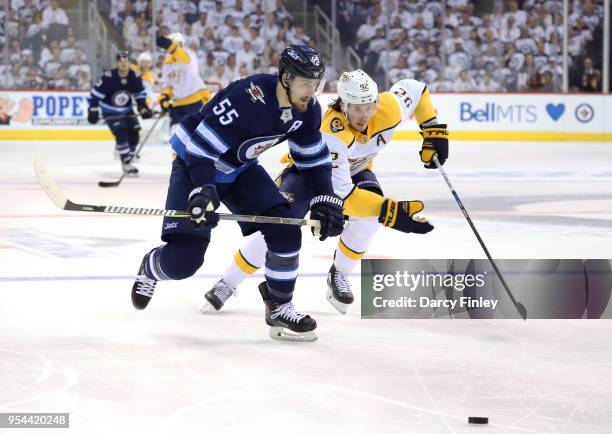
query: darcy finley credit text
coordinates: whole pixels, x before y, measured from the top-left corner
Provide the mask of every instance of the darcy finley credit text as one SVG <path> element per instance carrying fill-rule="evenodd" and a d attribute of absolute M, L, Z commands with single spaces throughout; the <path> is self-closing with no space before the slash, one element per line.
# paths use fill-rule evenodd
<path fill-rule="evenodd" d="M 390 274 L 374 274 L 373 279 L 373 290 L 378 292 L 382 291 L 387 287 L 404 287 L 409 291 L 413 292 L 419 287 L 437 287 L 441 289 L 452 287 L 459 292 L 469 288 L 475 287 L 482 288 L 485 284 L 485 276 L 487 272 L 475 274 L 460 274 L 442 273 L 430 274 L 423 271 L 417 274 L 406 271 L 397 271 Z M 427 297 L 419 297 L 417 305 L 417 300 L 409 297 L 401 297 L 397 299 L 388 299 L 378 296 L 373 299 L 374 307 L 407 307 L 411 308 L 436 307 L 442 307 L 454 309 L 458 306 L 465 308 L 477 308 L 481 307 L 495 309 L 500 300 L 489 300 L 482 297 L 474 298 L 463 296 L 456 300 L 445 299 L 441 300 Z"/>

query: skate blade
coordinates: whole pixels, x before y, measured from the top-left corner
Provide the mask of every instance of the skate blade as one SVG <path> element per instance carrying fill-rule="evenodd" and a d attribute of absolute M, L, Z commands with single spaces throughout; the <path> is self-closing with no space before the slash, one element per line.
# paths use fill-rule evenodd
<path fill-rule="evenodd" d="M 269 333 L 271 338 L 277 340 L 299 342 L 313 342 L 318 339 L 317 335 L 313 331 L 309 332 L 299 333 L 293 332 L 285 328 L 273 326 L 270 329 Z"/>
<path fill-rule="evenodd" d="M 218 312 L 212 304 L 207 301 L 205 301 L 201 308 L 202 315 L 203 314 L 209 314 Z"/>
<path fill-rule="evenodd" d="M 342 303 L 338 301 L 333 297 L 331 289 L 328 288 L 328 290 L 326 296 L 327 301 L 341 314 L 344 315 L 347 313 L 349 305 Z"/>

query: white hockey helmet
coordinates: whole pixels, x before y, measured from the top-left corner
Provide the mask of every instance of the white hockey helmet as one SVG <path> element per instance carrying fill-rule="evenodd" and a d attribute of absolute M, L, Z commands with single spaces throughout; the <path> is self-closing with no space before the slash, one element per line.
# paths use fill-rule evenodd
<path fill-rule="evenodd" d="M 137 63 L 140 65 L 143 62 L 152 62 L 152 58 L 150 53 L 145 51 L 145 52 L 140 53 L 137 59 Z"/>
<path fill-rule="evenodd" d="M 348 104 L 366 104 L 378 101 L 378 88 L 376 83 L 367 73 L 360 69 L 352 71 L 345 72 L 341 75 L 337 83 L 337 93 L 342 101 L 342 110 L 346 113 Z"/>
<path fill-rule="evenodd" d="M 184 38 L 182 34 L 178 32 L 176 32 L 169 34 L 167 37 L 174 42 L 180 43 L 183 44 L 184 42 Z"/>

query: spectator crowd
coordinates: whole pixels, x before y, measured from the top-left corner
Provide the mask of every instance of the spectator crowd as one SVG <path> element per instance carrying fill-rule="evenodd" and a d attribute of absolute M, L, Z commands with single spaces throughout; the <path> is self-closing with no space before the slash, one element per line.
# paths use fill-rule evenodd
<path fill-rule="evenodd" d="M 563 25 L 561 0 L 338 0 L 337 24 L 343 46 L 353 47 L 362 59 L 364 69 L 382 85 L 406 78 L 414 78 L 425 82 L 435 91 L 561 91 Z M 148 51 L 153 59 L 153 71 L 159 79 L 165 52 L 154 48 L 155 30 L 165 34 L 179 32 L 184 35 L 185 45 L 196 53 L 202 78 L 223 86 L 239 76 L 263 72 L 276 72 L 279 53 L 288 44 L 313 44 L 303 27 L 296 25 L 283 0 L 156 0 L 154 12 L 152 0 L 97 0 L 98 9 L 121 38 L 135 61 L 140 53 Z M 0 39 L 3 47 L 0 65 L 0 88 L 71 89 L 87 90 L 92 86 L 91 67 L 70 23 L 69 16 L 57 0 L 9 0 L 9 9 L 0 9 Z M 603 0 L 570 0 L 568 42 L 571 91 L 601 91 Z M 326 73 L 328 88 L 333 88 L 338 73 L 325 58 L 328 67 Z"/>
<path fill-rule="evenodd" d="M 5 9 L 0 9 L 0 40 L 2 44 L 2 58 L 0 62 L 0 88 L 59 89 L 88 90 L 91 85 L 91 69 L 84 52 L 78 41 L 74 30 L 70 25 L 69 16 L 56 0 L 11 0 L 6 2 L 9 6 L 7 14 Z"/>
<path fill-rule="evenodd" d="M 226 0 L 222 1 L 204 0 L 197 1 L 157 0 L 154 15 L 151 0 L 110 0 L 109 18 L 126 42 L 126 46 L 136 58 L 141 51 L 153 52 L 154 29 L 164 34 L 179 32 L 184 36 L 184 45 L 196 53 L 201 75 L 206 81 L 218 83 L 222 86 L 243 75 L 266 72 L 277 72 L 278 55 L 287 44 L 311 44 L 302 27 L 294 26 L 294 20 L 282 0 Z M 155 70 L 160 71 L 166 53 L 158 50 L 154 57 Z"/>
<path fill-rule="evenodd" d="M 345 45 L 355 47 L 364 62 L 364 69 L 383 83 L 387 73 L 390 84 L 402 78 L 413 78 L 429 83 L 433 90 L 462 92 L 479 91 L 560 91 L 563 72 L 562 51 L 563 29 L 563 0 L 506 0 L 502 1 L 466 0 L 427 1 L 422 0 L 340 0 L 337 24 Z M 569 9 L 568 44 L 571 90 L 593 91 L 601 89 L 602 31 L 603 23 L 603 0 L 570 0 Z"/>

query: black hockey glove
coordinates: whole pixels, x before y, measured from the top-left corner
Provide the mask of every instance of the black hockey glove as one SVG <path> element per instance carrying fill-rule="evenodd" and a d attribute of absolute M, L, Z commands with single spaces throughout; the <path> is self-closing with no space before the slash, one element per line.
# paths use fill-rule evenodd
<path fill-rule="evenodd" d="M 158 32 L 156 36 L 156 44 L 157 46 L 167 50 L 172 44 L 172 40 L 167 37 L 166 35 L 162 35 L 162 34 Z"/>
<path fill-rule="evenodd" d="M 310 205 L 310 219 L 320 220 L 320 229 L 311 228 L 313 235 L 319 235 L 319 240 L 323 241 L 328 237 L 334 237 L 340 235 L 343 230 L 345 220 L 343 210 L 343 200 L 335 194 L 318 195 L 312 199 Z"/>
<path fill-rule="evenodd" d="M 138 110 L 139 114 L 142 118 L 143 119 L 148 119 L 152 118 L 153 114 L 150 108 L 144 102 L 140 102 L 139 104 L 138 102 Z"/>
<path fill-rule="evenodd" d="M 422 150 L 420 151 L 421 161 L 425 163 L 424 167 L 430 169 L 438 168 L 433 160 L 434 153 L 436 154 L 441 165 L 443 165 L 448 157 L 448 132 L 446 124 L 437 124 L 424 127 L 421 126 L 422 132 L 419 132 L 423 138 Z"/>
<path fill-rule="evenodd" d="M 395 229 L 401 232 L 424 234 L 429 232 L 435 228 L 425 218 L 421 217 L 413 218 L 415 214 L 421 211 L 424 207 L 422 202 L 418 201 L 396 201 L 392 199 L 386 199 L 383 203 L 378 221 L 385 226 Z"/>
<path fill-rule="evenodd" d="M 193 189 L 190 193 L 188 199 L 188 212 L 192 215 L 191 220 L 195 222 L 196 227 L 203 223 L 206 226 L 213 228 L 218 224 L 218 216 L 214 212 L 220 205 L 220 200 L 215 185 L 205 185 Z"/>
<path fill-rule="evenodd" d="M 90 107 L 89 106 L 88 111 L 87 119 L 90 124 L 97 124 L 97 123 L 99 119 L 99 108 L 97 107 Z"/>
<path fill-rule="evenodd" d="M 159 99 L 159 103 L 162 111 L 167 112 L 173 108 L 173 106 L 168 95 L 164 94 L 162 94 Z"/>

